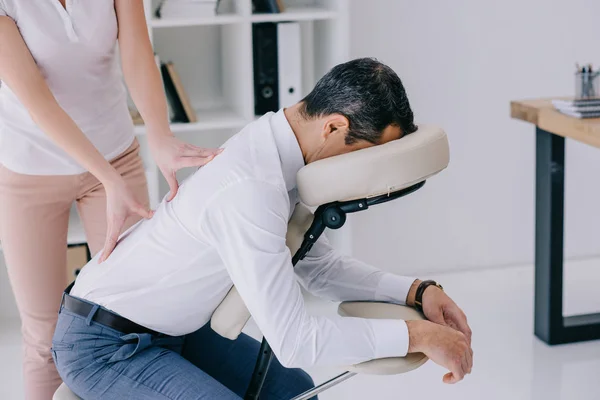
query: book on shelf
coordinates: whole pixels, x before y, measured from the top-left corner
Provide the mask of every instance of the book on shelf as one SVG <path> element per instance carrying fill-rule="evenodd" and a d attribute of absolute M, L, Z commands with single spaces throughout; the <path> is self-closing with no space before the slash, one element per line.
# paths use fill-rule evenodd
<path fill-rule="evenodd" d="M 167 99 L 173 111 L 173 115 L 172 122 L 183 122 L 181 123 L 197 122 L 197 117 L 181 81 L 181 80 L 172 62 L 161 64 L 161 70 Z"/>
<path fill-rule="evenodd" d="M 279 13 L 283 11 L 280 6 L 283 4 L 281 0 L 252 0 L 253 13 Z"/>
<path fill-rule="evenodd" d="M 164 79 L 162 75 L 160 57 L 155 52 L 155 62 L 158 70 L 161 77 L 161 80 L 163 84 L 163 89 L 165 88 L 164 83 Z M 168 117 L 169 121 L 172 121 L 174 117 L 174 113 L 170 103 L 167 97 L 167 107 Z M 165 94 L 165 98 L 166 96 L 166 92 L 164 92 Z"/>
<path fill-rule="evenodd" d="M 157 9 L 155 14 L 157 18 L 171 19 L 208 18 L 216 16 L 220 0 L 163 0 Z"/>
<path fill-rule="evenodd" d="M 276 0 L 279 11 L 281 13 L 285 12 L 285 5 L 283 1 L 284 0 Z"/>
<path fill-rule="evenodd" d="M 131 116 L 134 125 L 141 126 L 145 125 L 143 118 L 133 103 L 129 108 L 129 112 Z M 161 64 L 159 56 L 155 53 L 155 62 L 163 84 L 164 89 L 164 80 L 162 76 L 161 69 Z M 168 118 L 170 122 L 173 118 L 173 110 L 167 98 L 167 108 Z"/>
<path fill-rule="evenodd" d="M 140 125 L 144 125 L 144 121 L 141 115 L 137 109 L 133 108 L 129 108 L 129 111 L 134 125 L 138 126 Z"/>

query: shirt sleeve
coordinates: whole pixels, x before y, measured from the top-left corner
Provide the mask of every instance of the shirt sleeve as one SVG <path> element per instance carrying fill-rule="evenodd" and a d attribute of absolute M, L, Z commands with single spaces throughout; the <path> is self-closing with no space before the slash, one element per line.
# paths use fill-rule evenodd
<path fill-rule="evenodd" d="M 410 288 L 416 278 L 401 276 L 384 272 L 370 265 L 350 257 L 341 255 L 329 243 L 326 237 L 322 235 L 304 259 L 296 265 L 295 271 L 302 285 L 310 292 L 318 296 L 335 301 L 374 301 L 389 302 L 404 305 Z"/>
<path fill-rule="evenodd" d="M 284 366 L 304 368 L 317 365 L 349 365 L 377 358 L 405 356 L 408 348 L 408 330 L 405 322 L 400 320 L 372 320 L 356 318 L 313 316 L 307 314 L 302 294 L 292 266 L 290 253 L 285 242 L 288 221 L 289 201 L 286 193 L 272 184 L 254 181 L 246 181 L 234 185 L 216 195 L 207 207 L 200 220 L 200 230 L 207 241 L 215 246 L 233 282 L 261 331 L 271 346 L 278 359 Z"/>

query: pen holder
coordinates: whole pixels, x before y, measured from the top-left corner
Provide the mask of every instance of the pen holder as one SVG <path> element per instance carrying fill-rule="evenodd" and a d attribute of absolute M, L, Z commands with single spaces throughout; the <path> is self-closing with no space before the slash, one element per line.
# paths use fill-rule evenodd
<path fill-rule="evenodd" d="M 579 71 L 575 73 L 575 95 L 576 99 L 583 99 L 598 98 L 600 93 L 599 83 L 600 79 L 598 77 L 600 74 L 598 71 L 594 72 L 585 72 Z"/>

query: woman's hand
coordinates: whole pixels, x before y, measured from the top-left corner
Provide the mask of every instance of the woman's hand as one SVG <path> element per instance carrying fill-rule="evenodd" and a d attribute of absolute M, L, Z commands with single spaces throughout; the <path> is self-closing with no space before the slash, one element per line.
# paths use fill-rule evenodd
<path fill-rule="evenodd" d="M 114 0 L 119 28 L 119 43 L 122 67 L 125 80 L 132 98 L 146 124 L 148 141 L 154 159 L 170 187 L 170 193 L 167 200 L 171 201 L 176 195 L 178 190 L 178 182 L 175 174 L 180 169 L 187 167 L 200 167 L 211 161 L 214 156 L 221 152 L 217 150 L 208 150 L 185 143 L 175 138 L 169 128 L 169 123 L 166 98 L 160 72 L 156 65 L 153 49 L 149 36 L 143 2 L 124 0 Z"/>
<path fill-rule="evenodd" d="M 105 244 L 100 258 L 99 263 L 104 262 L 113 251 L 117 243 L 119 236 L 128 217 L 135 215 L 148 219 L 152 217 L 153 211 L 149 209 L 136 199 L 132 191 L 127 185 L 123 178 L 119 178 L 104 184 L 107 200 L 107 231 Z"/>
<path fill-rule="evenodd" d="M 206 149 L 182 142 L 170 133 L 168 134 L 148 134 L 150 148 L 155 161 L 169 185 L 170 191 L 167 201 L 171 201 L 176 196 L 179 186 L 176 176 L 176 172 L 180 169 L 188 167 L 200 167 L 208 163 L 217 155 L 221 153 L 222 149 Z"/>

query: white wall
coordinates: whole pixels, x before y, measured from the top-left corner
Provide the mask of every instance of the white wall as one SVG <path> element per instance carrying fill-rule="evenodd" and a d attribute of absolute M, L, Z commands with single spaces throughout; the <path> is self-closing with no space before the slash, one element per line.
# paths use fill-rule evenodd
<path fill-rule="evenodd" d="M 476 0 L 430 1 L 395 0 L 351 0 L 351 57 L 374 56 L 393 67 L 403 80 L 418 122 L 438 123 L 446 129 L 451 143 L 451 163 L 449 169 L 433 179 L 418 193 L 353 217 L 354 255 L 389 270 L 410 274 L 468 268 L 480 268 L 533 261 L 534 205 L 534 126 L 509 119 L 509 101 L 515 99 L 573 94 L 574 63 L 600 62 L 600 2 L 593 0 L 508 0 L 493 2 Z M 600 151 L 570 141 L 567 146 L 567 204 L 566 243 L 567 257 L 584 257 L 600 254 Z"/>

